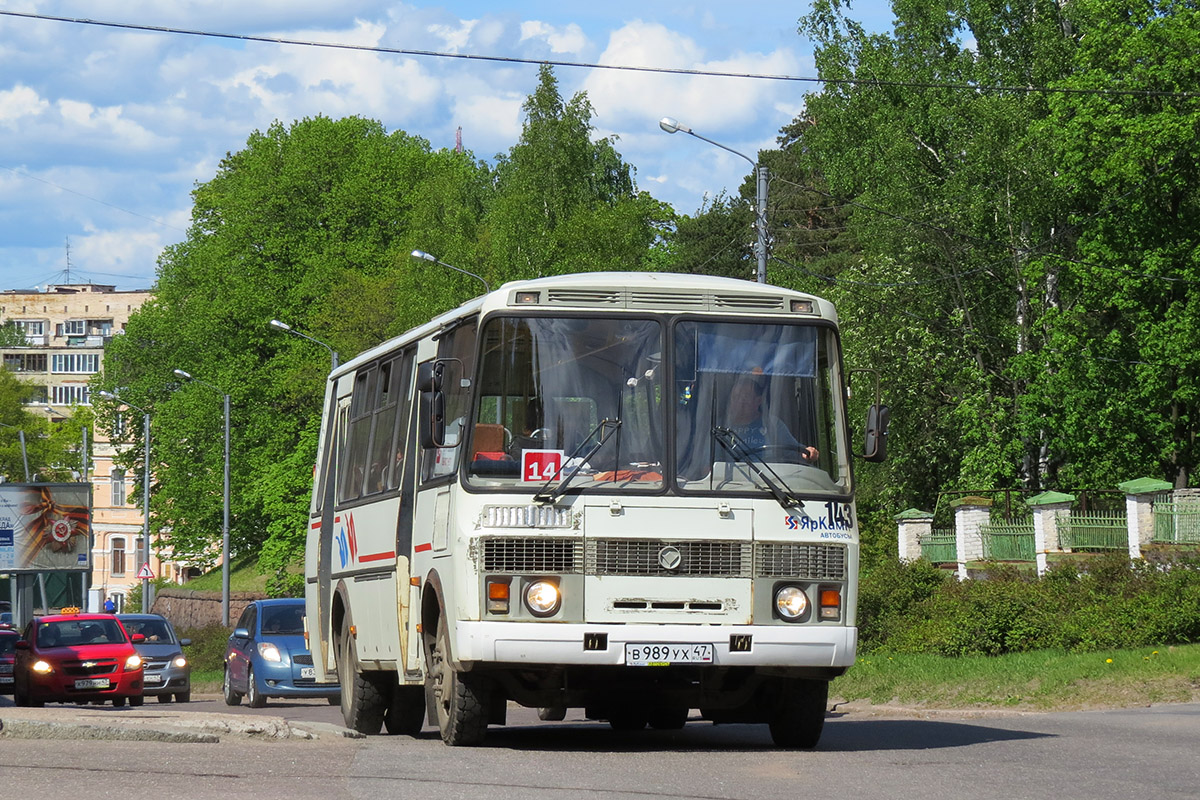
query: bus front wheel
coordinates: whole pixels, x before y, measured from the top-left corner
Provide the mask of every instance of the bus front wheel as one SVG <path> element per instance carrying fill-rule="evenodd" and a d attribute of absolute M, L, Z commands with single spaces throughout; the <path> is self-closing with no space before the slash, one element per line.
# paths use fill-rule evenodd
<path fill-rule="evenodd" d="M 445 743 L 454 746 L 469 746 L 481 744 L 485 737 L 489 719 L 489 702 L 488 689 L 485 679 L 470 673 L 460 673 L 453 668 L 447 626 L 444 620 L 439 624 L 436 636 L 427 638 L 426 696 L 430 711 L 430 721 L 436 723 Z"/>
<path fill-rule="evenodd" d="M 774 707 L 769 720 L 769 728 L 774 743 L 780 747 L 792 749 L 810 749 L 816 747 L 821 735 L 828 702 L 828 682 L 822 680 L 800 679 L 780 679 Z"/>

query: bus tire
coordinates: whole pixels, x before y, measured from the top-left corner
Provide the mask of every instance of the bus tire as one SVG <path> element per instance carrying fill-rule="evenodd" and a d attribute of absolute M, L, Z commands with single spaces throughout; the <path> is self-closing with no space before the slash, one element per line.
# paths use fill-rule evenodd
<path fill-rule="evenodd" d="M 473 746 L 481 744 L 485 737 L 489 719 L 488 683 L 480 676 L 468 673 L 460 673 L 453 669 L 446 622 L 442 619 L 435 637 L 429 637 L 427 645 L 426 696 L 434 716 L 431 722 L 436 722 L 443 741 L 450 746 Z"/>
<path fill-rule="evenodd" d="M 369 678 L 367 674 L 360 671 L 354 644 L 350 636 L 351 623 L 348 617 L 344 622 L 335 655 L 337 672 L 341 691 L 340 704 L 346 727 L 363 734 L 374 735 L 381 731 L 387 706 L 385 696 L 379 689 L 378 682 Z"/>
<path fill-rule="evenodd" d="M 828 682 L 822 680 L 800 679 L 780 679 L 775 703 L 769 721 L 769 727 L 773 742 L 779 747 L 790 749 L 812 749 L 817 745 L 821 736 L 828 700 Z"/>
<path fill-rule="evenodd" d="M 426 704 L 423 686 L 400 685 L 395 681 L 392 688 L 392 699 L 384 717 L 384 724 L 389 734 L 416 736 L 422 731 L 426 714 Z"/>

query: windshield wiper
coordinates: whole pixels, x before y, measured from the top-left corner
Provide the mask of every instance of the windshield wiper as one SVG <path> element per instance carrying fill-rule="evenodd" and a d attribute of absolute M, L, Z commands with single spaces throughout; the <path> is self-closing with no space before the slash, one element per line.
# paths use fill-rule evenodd
<path fill-rule="evenodd" d="M 763 482 L 780 505 L 786 509 L 796 507 L 803 509 L 803 502 L 790 487 L 761 457 L 756 454 L 730 429 L 714 425 L 711 435 L 730 455 L 738 463 L 743 464 L 752 470 Z"/>
<path fill-rule="evenodd" d="M 597 452 L 620 427 L 623 422 L 619 419 L 609 419 L 605 418 L 583 440 L 570 455 L 563 459 L 559 467 L 533 497 L 533 501 L 540 504 L 551 503 L 565 492 L 566 487 L 579 472 L 584 464 Z M 563 471 L 567 464 L 576 459 L 577 455 L 588 443 L 598 431 L 602 431 L 599 439 L 586 454 L 578 458 L 573 470 L 551 491 L 547 491 Z"/>

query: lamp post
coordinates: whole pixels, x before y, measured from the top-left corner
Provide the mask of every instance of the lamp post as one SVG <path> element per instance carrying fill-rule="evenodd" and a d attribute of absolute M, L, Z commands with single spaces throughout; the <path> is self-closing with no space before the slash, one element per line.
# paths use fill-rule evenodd
<path fill-rule="evenodd" d="M 277 319 L 272 319 L 269 324 L 273 328 L 295 335 L 315 343 L 323 347 L 330 352 L 331 360 L 331 373 L 339 366 L 339 355 L 331 346 L 320 340 L 296 330 L 290 326 Z"/>
<path fill-rule="evenodd" d="M 144 454 L 143 477 L 143 563 L 149 566 L 151 549 L 150 545 L 149 524 L 150 451 L 151 447 L 150 430 L 150 413 L 144 409 L 125 400 L 110 392 L 101 390 L 99 394 L 104 398 L 115 401 L 135 410 L 142 412 L 143 418 Z M 142 613 L 149 613 L 151 586 L 148 578 L 142 578 Z"/>
<path fill-rule="evenodd" d="M 414 258 L 428 261 L 469 276 L 478 280 L 484 285 L 485 293 L 491 291 L 490 286 L 486 280 L 480 276 L 474 273 L 442 261 L 436 257 L 422 250 L 413 250 L 411 256 Z"/>
<path fill-rule="evenodd" d="M 222 624 L 228 629 L 230 622 L 230 538 L 229 526 L 230 504 L 230 395 L 215 385 L 197 378 L 182 370 L 174 369 L 174 374 L 181 378 L 199 383 L 222 393 L 223 397 L 224 423 L 224 465 L 223 498 L 222 557 Z"/>
<path fill-rule="evenodd" d="M 665 117 L 659 121 L 660 128 L 667 133 L 683 132 L 747 160 L 755 169 L 756 177 L 756 241 L 755 250 L 757 261 L 756 280 L 760 283 L 766 283 L 767 245 L 767 224 L 766 220 L 768 192 L 768 169 L 746 155 L 727 146 L 696 133 L 673 118 Z"/>
<path fill-rule="evenodd" d="M 23 462 L 25 479 L 26 484 L 30 482 L 30 475 L 28 457 L 24 430 L 18 426 L 6 423 L 0 423 L 0 427 L 12 428 L 17 430 Z"/>

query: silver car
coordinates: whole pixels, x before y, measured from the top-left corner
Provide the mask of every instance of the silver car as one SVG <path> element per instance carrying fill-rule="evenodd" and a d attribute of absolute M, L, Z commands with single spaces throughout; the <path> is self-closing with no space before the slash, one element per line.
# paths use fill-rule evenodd
<path fill-rule="evenodd" d="M 190 673 L 191 665 L 181 649 L 191 644 L 191 639 L 178 639 L 172 625 L 165 617 L 155 614 L 118 614 L 118 618 L 131 637 L 139 633 L 145 636 L 145 640 L 134 645 L 144 662 L 143 696 L 156 696 L 161 703 L 169 703 L 173 698 L 178 702 L 189 702 L 191 695 Z"/>

